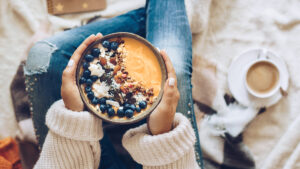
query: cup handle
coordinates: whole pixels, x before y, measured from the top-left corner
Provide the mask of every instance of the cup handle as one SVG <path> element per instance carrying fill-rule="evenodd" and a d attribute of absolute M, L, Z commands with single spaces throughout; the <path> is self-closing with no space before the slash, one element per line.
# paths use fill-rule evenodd
<path fill-rule="evenodd" d="M 281 87 L 280 86 L 280 91 L 281 95 L 285 97 L 286 96 L 288 95 L 288 92 Z"/>

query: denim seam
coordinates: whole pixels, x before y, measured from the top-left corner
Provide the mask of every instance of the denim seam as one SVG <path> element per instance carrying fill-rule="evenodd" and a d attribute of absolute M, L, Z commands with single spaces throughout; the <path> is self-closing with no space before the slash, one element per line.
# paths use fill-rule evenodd
<path fill-rule="evenodd" d="M 35 84 L 38 80 L 36 76 L 31 76 L 25 75 L 25 84 L 26 88 L 25 89 L 28 96 L 28 100 L 30 109 L 30 114 L 32 119 L 33 118 L 34 112 L 33 104 L 32 100 L 33 102 L 33 97 L 32 93 L 34 90 L 34 88 L 33 88 Z M 37 134 L 37 130 L 34 119 L 33 121 L 33 126 L 35 135 L 38 141 L 38 148 L 41 152 L 42 147 L 39 142 L 40 138 L 41 137 Z"/>

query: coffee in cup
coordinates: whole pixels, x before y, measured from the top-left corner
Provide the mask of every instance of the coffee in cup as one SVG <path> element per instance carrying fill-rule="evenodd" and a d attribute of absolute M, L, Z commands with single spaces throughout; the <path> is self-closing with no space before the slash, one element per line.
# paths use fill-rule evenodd
<path fill-rule="evenodd" d="M 269 97 L 275 93 L 279 88 L 280 86 L 279 81 L 280 83 L 280 73 L 278 68 L 272 61 L 265 59 L 261 59 L 263 60 L 258 60 L 250 64 L 246 72 L 245 79 L 247 90 L 253 95 L 257 97 L 264 98 Z"/>

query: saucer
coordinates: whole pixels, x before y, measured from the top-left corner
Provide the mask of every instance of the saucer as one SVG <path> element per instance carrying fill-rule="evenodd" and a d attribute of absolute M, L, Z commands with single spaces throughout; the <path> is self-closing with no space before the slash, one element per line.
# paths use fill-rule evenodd
<path fill-rule="evenodd" d="M 275 63 L 277 64 L 280 70 L 280 82 L 281 88 L 285 91 L 287 90 L 289 81 L 289 76 L 288 72 L 287 67 L 283 59 L 272 52 L 268 50 L 262 49 L 252 49 L 254 50 L 249 50 L 243 53 L 234 59 L 231 64 L 228 71 L 228 79 L 227 77 L 229 89 L 236 100 L 241 104 L 245 106 L 259 107 L 268 107 L 273 105 L 277 103 L 282 97 L 280 90 L 279 90 L 273 95 L 267 98 L 258 98 L 252 95 L 248 92 L 244 83 L 244 77 L 247 70 L 247 65 L 252 62 L 256 60 L 264 52 L 266 52 L 266 56 Z"/>

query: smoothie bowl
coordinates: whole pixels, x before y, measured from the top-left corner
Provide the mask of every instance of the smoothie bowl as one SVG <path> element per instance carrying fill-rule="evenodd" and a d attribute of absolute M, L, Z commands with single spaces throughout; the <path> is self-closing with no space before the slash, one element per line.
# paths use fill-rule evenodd
<path fill-rule="evenodd" d="M 142 37 L 134 34 L 121 32 L 104 36 L 87 47 L 80 60 L 76 72 L 76 82 L 84 103 L 88 110 L 100 118 L 108 122 L 125 124 L 134 123 L 147 117 L 155 108 L 160 102 L 163 92 L 163 87 L 167 77 L 166 68 L 163 59 L 158 50 Z"/>

